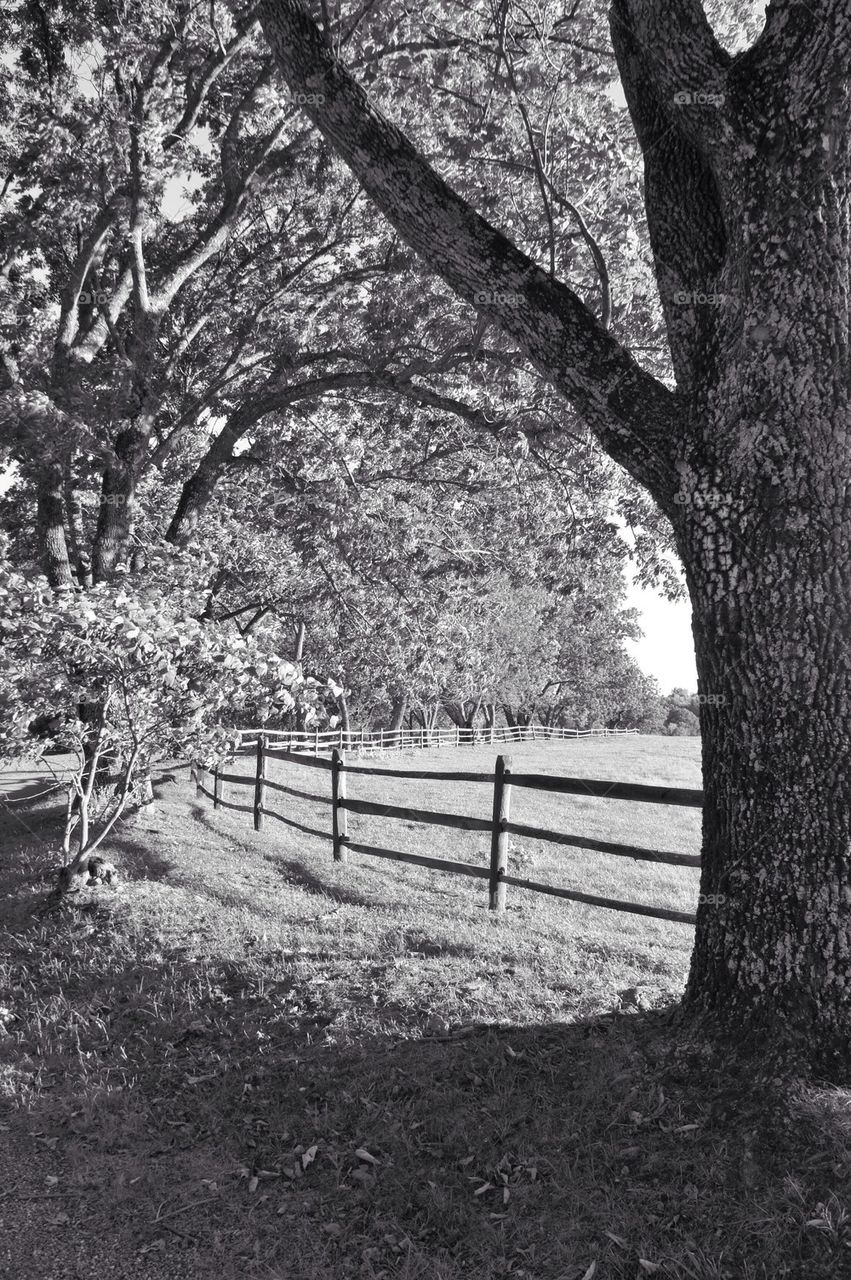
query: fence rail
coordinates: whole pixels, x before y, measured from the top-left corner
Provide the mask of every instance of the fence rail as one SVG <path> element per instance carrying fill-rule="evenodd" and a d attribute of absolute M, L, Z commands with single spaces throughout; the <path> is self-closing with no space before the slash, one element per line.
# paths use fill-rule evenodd
<path fill-rule="evenodd" d="M 313 751 L 314 755 L 335 749 L 364 753 L 395 750 L 428 749 L 466 745 L 503 744 L 550 740 L 568 740 L 602 737 L 636 736 L 639 732 L 636 728 L 617 729 L 603 728 L 582 730 L 532 724 L 523 726 L 461 727 L 434 729 L 382 729 L 373 731 L 344 729 L 297 731 L 250 727 L 239 730 L 242 748 L 255 748 L 260 737 L 265 737 L 269 745 L 275 740 L 285 741 L 287 751 Z"/>
<path fill-rule="evenodd" d="M 256 748 L 256 765 L 254 777 L 222 772 L 217 765 L 213 770 L 212 794 L 196 779 L 199 793 L 212 797 L 215 808 L 224 807 L 253 813 L 255 828 L 261 831 L 266 814 L 291 827 L 332 840 L 334 861 L 347 861 L 349 852 L 439 869 L 451 874 L 489 879 L 489 909 L 504 912 L 508 885 L 599 907 L 688 924 L 696 922 L 694 914 L 555 887 L 508 874 L 508 836 L 513 835 L 626 858 L 685 867 L 700 867 L 700 856 L 666 852 L 563 833 L 509 821 L 512 786 L 562 793 L 655 804 L 702 807 L 702 790 L 569 778 L 540 774 L 512 774 L 510 757 L 499 755 L 493 773 L 402 770 L 348 764 L 344 752 L 333 746 L 330 758 L 270 746 L 271 733 L 260 732 L 255 740 L 242 745 Z M 477 867 L 462 862 L 394 850 L 351 840 L 348 831 L 348 814 L 372 816 L 491 833 L 489 867 Z M 493 815 L 491 820 L 348 798 L 346 788 L 347 775 L 487 783 L 493 787 Z M 330 832 L 306 826 L 267 807 L 267 791 L 332 805 Z M 266 775 L 269 758 L 331 773 L 330 794 L 319 795 L 277 782 Z M 223 783 L 254 788 L 253 806 L 236 805 L 223 801 Z"/>

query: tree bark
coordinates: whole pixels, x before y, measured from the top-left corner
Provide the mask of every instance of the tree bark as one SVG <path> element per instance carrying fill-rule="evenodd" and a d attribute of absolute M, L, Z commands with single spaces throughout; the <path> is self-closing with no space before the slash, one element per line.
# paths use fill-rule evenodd
<path fill-rule="evenodd" d="M 176 543 L 190 540 L 201 516 L 206 508 L 219 481 L 226 472 L 233 459 L 235 446 L 242 438 L 249 425 L 247 413 L 237 411 L 233 413 L 213 441 L 192 475 L 184 483 L 177 506 L 165 536 L 167 541 Z"/>
<path fill-rule="evenodd" d="M 298 623 L 295 640 L 293 662 L 299 664 L 303 661 L 304 649 L 306 637 L 306 625 L 303 620 Z"/>
<path fill-rule="evenodd" d="M 113 445 L 113 458 L 105 468 L 102 476 L 100 502 L 93 547 L 92 566 L 94 580 L 98 582 L 108 579 L 114 572 L 126 553 L 135 528 L 136 502 L 136 489 L 147 451 L 148 431 L 129 425 L 119 433 Z"/>
<path fill-rule="evenodd" d="M 45 465 L 38 482 L 37 513 L 38 536 L 44 572 L 51 586 L 57 589 L 74 588 L 75 582 L 67 547 L 64 513 L 63 492 L 63 469 L 60 463 L 54 462 Z"/>
<path fill-rule="evenodd" d="M 851 514 L 846 510 L 832 531 L 813 530 L 802 546 L 795 508 L 788 508 L 766 524 L 752 551 L 731 564 L 716 540 L 703 551 L 701 567 L 689 571 L 699 680 L 705 793 L 700 905 L 686 1003 L 735 1024 L 761 1023 L 767 1037 L 794 1042 L 828 1074 L 847 1056 L 851 982 L 851 654 L 851 572 L 837 561 L 835 539 L 851 537 Z M 786 530 L 789 551 L 768 547 L 782 529 Z"/>
<path fill-rule="evenodd" d="M 402 694 L 395 697 L 392 705 L 390 721 L 388 727 L 392 732 L 401 729 L 404 723 L 406 709 L 408 700 L 406 694 Z"/>

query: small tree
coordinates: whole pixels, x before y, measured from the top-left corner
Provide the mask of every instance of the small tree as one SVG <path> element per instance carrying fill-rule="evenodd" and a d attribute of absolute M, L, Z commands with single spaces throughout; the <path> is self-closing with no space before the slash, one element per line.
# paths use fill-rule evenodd
<path fill-rule="evenodd" d="M 211 557 L 169 548 L 152 556 L 148 574 L 131 582 L 102 583 L 83 593 L 53 591 L 44 578 L 28 580 L 0 561 L 0 609 L 3 644 L 0 653 L 0 758 L 40 758 L 50 746 L 65 748 L 77 757 L 70 784 L 76 802 L 69 805 L 63 843 L 67 878 L 83 871 L 92 853 L 106 839 L 155 761 L 184 755 L 210 763 L 234 750 L 233 715 L 246 704 L 259 705 L 261 718 L 299 711 L 314 720 L 322 715 L 316 682 L 306 679 L 296 665 L 267 652 L 253 640 L 204 621 L 205 592 L 200 583 L 210 578 Z M 107 757 L 114 762 L 113 787 L 94 823 L 93 797 L 99 768 Z M 72 836 L 76 830 L 75 852 L 71 857 Z"/>

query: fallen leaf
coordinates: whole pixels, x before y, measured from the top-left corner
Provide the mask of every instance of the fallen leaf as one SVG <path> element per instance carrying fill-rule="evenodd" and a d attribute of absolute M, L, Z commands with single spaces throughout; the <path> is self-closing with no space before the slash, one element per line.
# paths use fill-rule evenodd
<path fill-rule="evenodd" d="M 628 1248 L 627 1241 L 621 1237 L 609 1231 L 603 1232 L 606 1236 L 620 1247 L 624 1249 Z"/>
<path fill-rule="evenodd" d="M 596 1261 L 592 1261 L 581 1279 L 582 1280 L 594 1280 L 597 1269 L 597 1265 Z"/>
<path fill-rule="evenodd" d="M 489 1190 L 494 1188 L 492 1182 L 487 1182 L 474 1191 L 474 1196 L 477 1197 L 483 1194 Z"/>
<path fill-rule="evenodd" d="M 367 1149 L 360 1147 L 355 1150 L 355 1156 L 359 1159 L 371 1165 L 378 1165 L 379 1162 Z"/>
<path fill-rule="evenodd" d="M 661 1270 L 661 1264 L 656 1263 L 645 1259 L 639 1258 L 638 1261 L 641 1268 L 646 1274 L 655 1274 Z"/>
<path fill-rule="evenodd" d="M 302 1169 L 305 1169 L 315 1160 L 318 1149 L 318 1145 L 311 1145 L 301 1156 L 301 1163 Z"/>
<path fill-rule="evenodd" d="M 257 1188 L 259 1180 L 256 1175 L 252 1175 L 249 1180 L 248 1185 L 248 1189 L 249 1193 L 254 1193 Z"/>

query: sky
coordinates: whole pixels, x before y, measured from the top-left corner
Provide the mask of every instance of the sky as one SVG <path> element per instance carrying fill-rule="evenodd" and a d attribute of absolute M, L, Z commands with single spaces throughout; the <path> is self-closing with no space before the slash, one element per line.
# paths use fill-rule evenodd
<path fill-rule="evenodd" d="M 676 687 L 697 691 L 697 679 L 691 630 L 691 608 L 688 602 L 671 603 L 654 591 L 643 589 L 632 583 L 627 591 L 626 606 L 640 609 L 640 624 L 645 636 L 638 642 L 626 641 L 626 646 L 644 671 L 658 680 L 663 693 L 667 694 Z"/>

